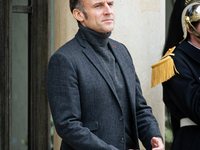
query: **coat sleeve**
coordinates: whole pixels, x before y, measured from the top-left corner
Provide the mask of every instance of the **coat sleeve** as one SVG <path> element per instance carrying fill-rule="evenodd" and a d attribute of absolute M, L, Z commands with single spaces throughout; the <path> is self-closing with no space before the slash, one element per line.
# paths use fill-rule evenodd
<path fill-rule="evenodd" d="M 151 107 L 147 105 L 146 101 L 143 96 L 142 94 L 142 90 L 141 89 L 139 80 L 136 74 L 136 112 L 137 122 L 139 137 L 144 146 L 147 150 L 151 150 L 152 148 L 151 143 L 151 139 L 154 137 L 160 137 L 162 140 L 162 138 L 158 124 L 156 119 L 152 113 L 152 109 Z"/>
<path fill-rule="evenodd" d="M 197 71 L 197 68 L 192 68 L 194 67 L 181 52 L 177 50 L 178 53 L 175 55 L 174 60 L 176 67 L 179 72 L 179 74 L 177 74 L 169 80 L 168 81 L 163 83 L 164 94 L 164 100 L 166 104 L 169 108 L 171 112 L 176 118 L 177 119 L 181 119 L 182 115 L 183 117 L 187 117 L 189 118 L 199 125 L 200 125 L 200 91 L 199 76 L 195 70 L 196 69 Z"/>
<path fill-rule="evenodd" d="M 55 53 L 51 58 L 49 64 L 47 74 L 47 92 L 53 119 L 58 134 L 62 139 L 65 142 L 73 148 L 77 150 L 81 149 L 90 150 L 119 150 L 111 145 L 109 145 L 100 139 L 87 128 L 83 127 L 83 123 L 81 121 L 81 106 L 78 82 L 77 74 L 75 68 L 72 63 L 66 56 L 60 53 Z"/>

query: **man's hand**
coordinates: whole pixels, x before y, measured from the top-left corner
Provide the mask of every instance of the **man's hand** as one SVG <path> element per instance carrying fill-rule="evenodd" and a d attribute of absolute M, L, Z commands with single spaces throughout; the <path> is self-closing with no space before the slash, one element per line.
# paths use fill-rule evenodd
<path fill-rule="evenodd" d="M 152 150 L 164 150 L 164 145 L 162 139 L 158 137 L 153 137 L 151 140 Z"/>

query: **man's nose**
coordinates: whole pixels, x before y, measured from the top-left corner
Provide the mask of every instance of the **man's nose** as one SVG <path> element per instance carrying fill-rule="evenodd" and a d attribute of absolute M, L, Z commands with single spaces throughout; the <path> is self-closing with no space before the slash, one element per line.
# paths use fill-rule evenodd
<path fill-rule="evenodd" d="M 105 6 L 104 15 L 110 15 L 113 11 L 113 9 L 109 6 L 111 5 L 107 4 Z"/>

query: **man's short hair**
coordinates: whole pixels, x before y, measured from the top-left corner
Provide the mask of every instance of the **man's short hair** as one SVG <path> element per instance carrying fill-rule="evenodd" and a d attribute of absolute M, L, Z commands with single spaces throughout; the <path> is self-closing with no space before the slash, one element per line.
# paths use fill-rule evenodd
<path fill-rule="evenodd" d="M 87 20 L 87 13 L 86 13 L 83 5 L 82 0 L 70 0 L 70 9 L 73 14 L 73 10 L 76 9 L 77 9 L 83 12 Z"/>
<path fill-rule="evenodd" d="M 76 7 L 77 4 L 80 3 L 80 0 L 70 0 L 70 9 L 72 13 L 73 11 Z"/>

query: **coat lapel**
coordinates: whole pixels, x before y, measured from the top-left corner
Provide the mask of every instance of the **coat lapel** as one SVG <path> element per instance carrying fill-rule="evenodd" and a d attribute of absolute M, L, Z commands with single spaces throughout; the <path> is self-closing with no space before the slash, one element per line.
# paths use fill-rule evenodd
<path fill-rule="evenodd" d="M 130 101 L 130 105 L 132 112 L 134 122 L 133 123 L 133 133 L 135 133 L 138 138 L 138 133 L 136 129 L 137 129 L 137 120 L 135 112 L 136 112 L 136 91 L 135 87 L 136 83 L 136 79 L 134 67 L 131 57 L 128 51 L 122 44 L 118 44 L 115 42 L 113 42 L 111 39 L 110 43 L 109 41 L 110 47 L 118 63 L 125 81 L 127 89 L 127 93 Z M 138 140 L 136 137 L 134 140 L 137 144 L 138 146 Z"/>
<path fill-rule="evenodd" d="M 88 44 L 88 45 L 83 51 L 83 52 L 86 56 L 96 68 L 100 73 L 106 81 L 110 87 L 117 99 L 118 101 L 118 98 L 115 87 L 114 86 L 113 82 L 110 76 L 103 66 L 102 64 L 96 55 L 92 47 Z"/>
<path fill-rule="evenodd" d="M 119 101 L 118 96 L 112 80 L 110 76 L 103 66 L 101 62 L 98 58 L 94 50 L 93 49 L 86 40 L 82 39 L 81 34 L 80 36 L 80 32 L 78 32 L 76 36 L 77 39 L 80 44 L 83 48 L 83 50 L 82 50 L 85 55 L 95 67 L 100 73 L 106 81 L 108 85 L 109 85 L 115 96 L 119 103 Z"/>
<path fill-rule="evenodd" d="M 135 82 L 134 84 L 135 79 L 134 72 L 134 67 L 133 65 L 132 62 L 130 62 L 131 58 L 129 56 L 128 52 L 126 52 L 125 46 L 124 48 L 121 44 L 115 45 L 116 43 L 112 41 L 109 42 L 110 46 L 110 47 L 118 63 L 120 68 L 126 84 L 129 95 L 130 98 L 134 100 L 136 98 L 133 98 L 133 93 L 135 92 L 132 92 L 136 90 L 134 88 Z M 132 64 L 132 66 L 130 66 L 131 64 Z"/>

